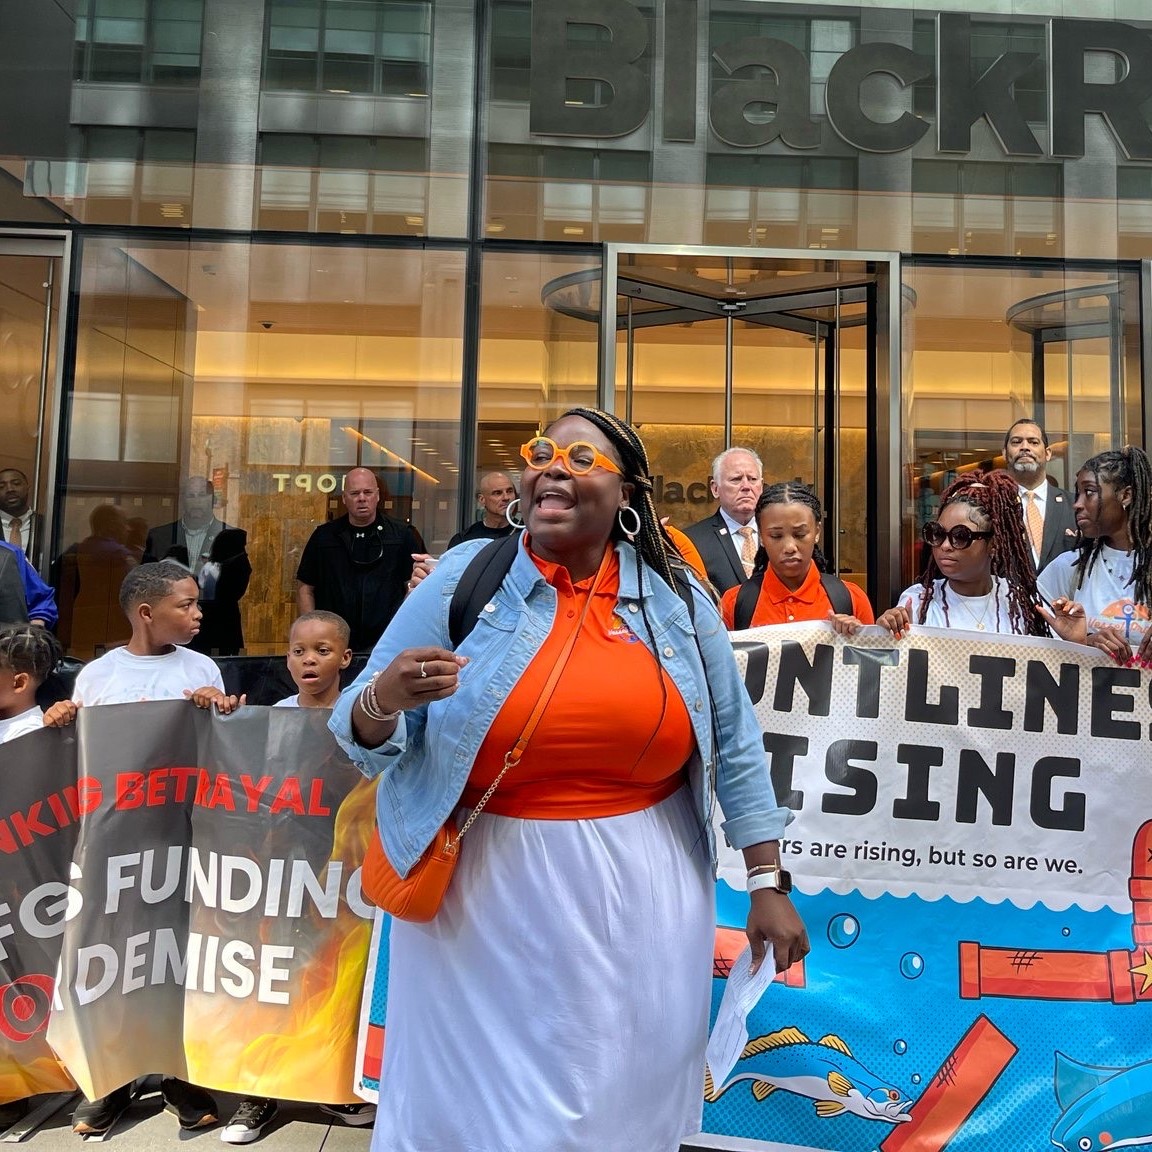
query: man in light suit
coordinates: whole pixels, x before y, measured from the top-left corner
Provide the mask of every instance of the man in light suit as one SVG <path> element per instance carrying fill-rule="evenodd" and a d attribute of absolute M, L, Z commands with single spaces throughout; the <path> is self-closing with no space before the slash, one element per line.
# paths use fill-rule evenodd
<path fill-rule="evenodd" d="M 246 551 L 246 532 L 224 524 L 213 513 L 214 489 L 211 480 L 193 475 L 181 483 L 181 519 L 157 527 L 148 533 L 142 563 L 172 558 L 189 568 L 198 581 L 201 591 L 199 605 L 203 615 L 199 633 L 188 646 L 209 655 L 235 655 L 244 646 L 239 601 L 245 593 L 251 576 L 251 566 Z"/>
<path fill-rule="evenodd" d="M 1020 418 L 1008 429 L 1004 441 L 1005 469 L 1018 483 L 1021 498 L 1026 540 L 1031 546 L 1031 553 L 1038 572 L 1060 553 L 1075 549 L 1078 537 L 1073 507 L 1074 495 L 1059 487 L 1047 477 L 1046 466 L 1052 455 L 1047 434 L 1041 426 L 1030 418 Z"/>
<path fill-rule="evenodd" d="M 720 594 L 744 582 L 752 572 L 752 560 L 760 543 L 754 516 L 756 505 L 763 489 L 763 466 L 757 454 L 749 448 L 733 447 L 718 455 L 713 462 L 710 484 L 712 496 L 719 501 L 719 508 L 714 514 L 687 527 L 685 531 L 700 553 L 712 583 Z"/>

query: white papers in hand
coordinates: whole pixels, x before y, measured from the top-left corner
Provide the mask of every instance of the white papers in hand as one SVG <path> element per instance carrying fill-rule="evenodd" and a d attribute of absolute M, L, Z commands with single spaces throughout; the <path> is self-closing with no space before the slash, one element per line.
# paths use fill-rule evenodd
<path fill-rule="evenodd" d="M 706 1049 L 706 1060 L 715 1090 L 722 1087 L 738 1061 L 749 1039 L 747 1018 L 776 974 L 772 945 L 768 944 L 763 962 L 755 975 L 751 974 L 751 948 L 745 948 L 731 968 L 718 1012 Z"/>

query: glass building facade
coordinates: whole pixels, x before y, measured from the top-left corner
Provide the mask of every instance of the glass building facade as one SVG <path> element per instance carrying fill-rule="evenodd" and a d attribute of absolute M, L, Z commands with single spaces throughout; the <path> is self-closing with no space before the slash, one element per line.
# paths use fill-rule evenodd
<path fill-rule="evenodd" d="M 1053 440 L 1053 477 L 1067 486 L 1083 458 L 1111 444 L 1147 444 L 1152 215 L 1152 22 L 1141 0 L 1020 2 L 973 0 L 964 13 L 901 5 L 692 0 L 70 0 L 36 6 L 5 0 L 0 85 L 9 112 L 0 134 L 0 465 L 25 471 L 47 528 L 38 566 L 59 585 L 63 639 L 82 658 L 124 638 L 113 587 L 69 575 L 86 539 L 108 538 L 137 555 L 147 528 L 176 519 L 182 477 L 212 478 L 218 517 L 246 529 L 254 576 L 242 604 L 247 652 L 281 652 L 292 615 L 295 563 L 313 527 L 338 511 L 341 476 L 355 464 L 377 471 L 387 512 L 413 521 L 434 553 L 475 516 L 476 477 L 494 468 L 517 474 L 518 445 L 567 406 L 596 402 L 634 420 L 650 449 L 659 508 L 680 526 L 711 512 L 706 480 L 712 456 L 731 442 L 755 446 L 770 478 L 803 478 L 821 492 L 835 565 L 883 607 L 915 574 L 918 528 L 942 487 L 961 469 L 996 466 L 1008 425 L 1035 414 Z"/>

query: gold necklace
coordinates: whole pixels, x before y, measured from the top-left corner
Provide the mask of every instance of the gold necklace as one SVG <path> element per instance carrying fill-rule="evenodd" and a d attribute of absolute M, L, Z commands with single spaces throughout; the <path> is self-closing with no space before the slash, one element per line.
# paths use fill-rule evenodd
<path fill-rule="evenodd" d="M 975 625 L 976 630 L 982 631 L 986 630 L 985 622 L 992 599 L 998 589 L 994 580 L 991 590 L 982 597 L 983 608 L 978 618 L 967 602 L 968 598 L 956 593 L 957 603 L 963 608 Z"/>

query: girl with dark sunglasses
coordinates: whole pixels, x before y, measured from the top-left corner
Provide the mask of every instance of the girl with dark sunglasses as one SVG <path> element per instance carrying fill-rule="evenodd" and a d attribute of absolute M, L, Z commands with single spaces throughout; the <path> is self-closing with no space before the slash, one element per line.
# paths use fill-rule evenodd
<path fill-rule="evenodd" d="M 972 472 L 957 478 L 942 494 L 937 519 L 924 525 L 923 538 L 932 551 L 920 583 L 905 590 L 894 607 L 881 614 L 876 622 L 900 638 L 915 624 L 993 633 L 1045 636 L 1055 634 L 1066 640 L 1084 642 L 1086 631 L 1083 607 L 1065 598 L 1054 600 L 1050 612 L 1040 606 L 1035 570 L 1026 538 L 1017 484 L 1004 472 Z"/>

